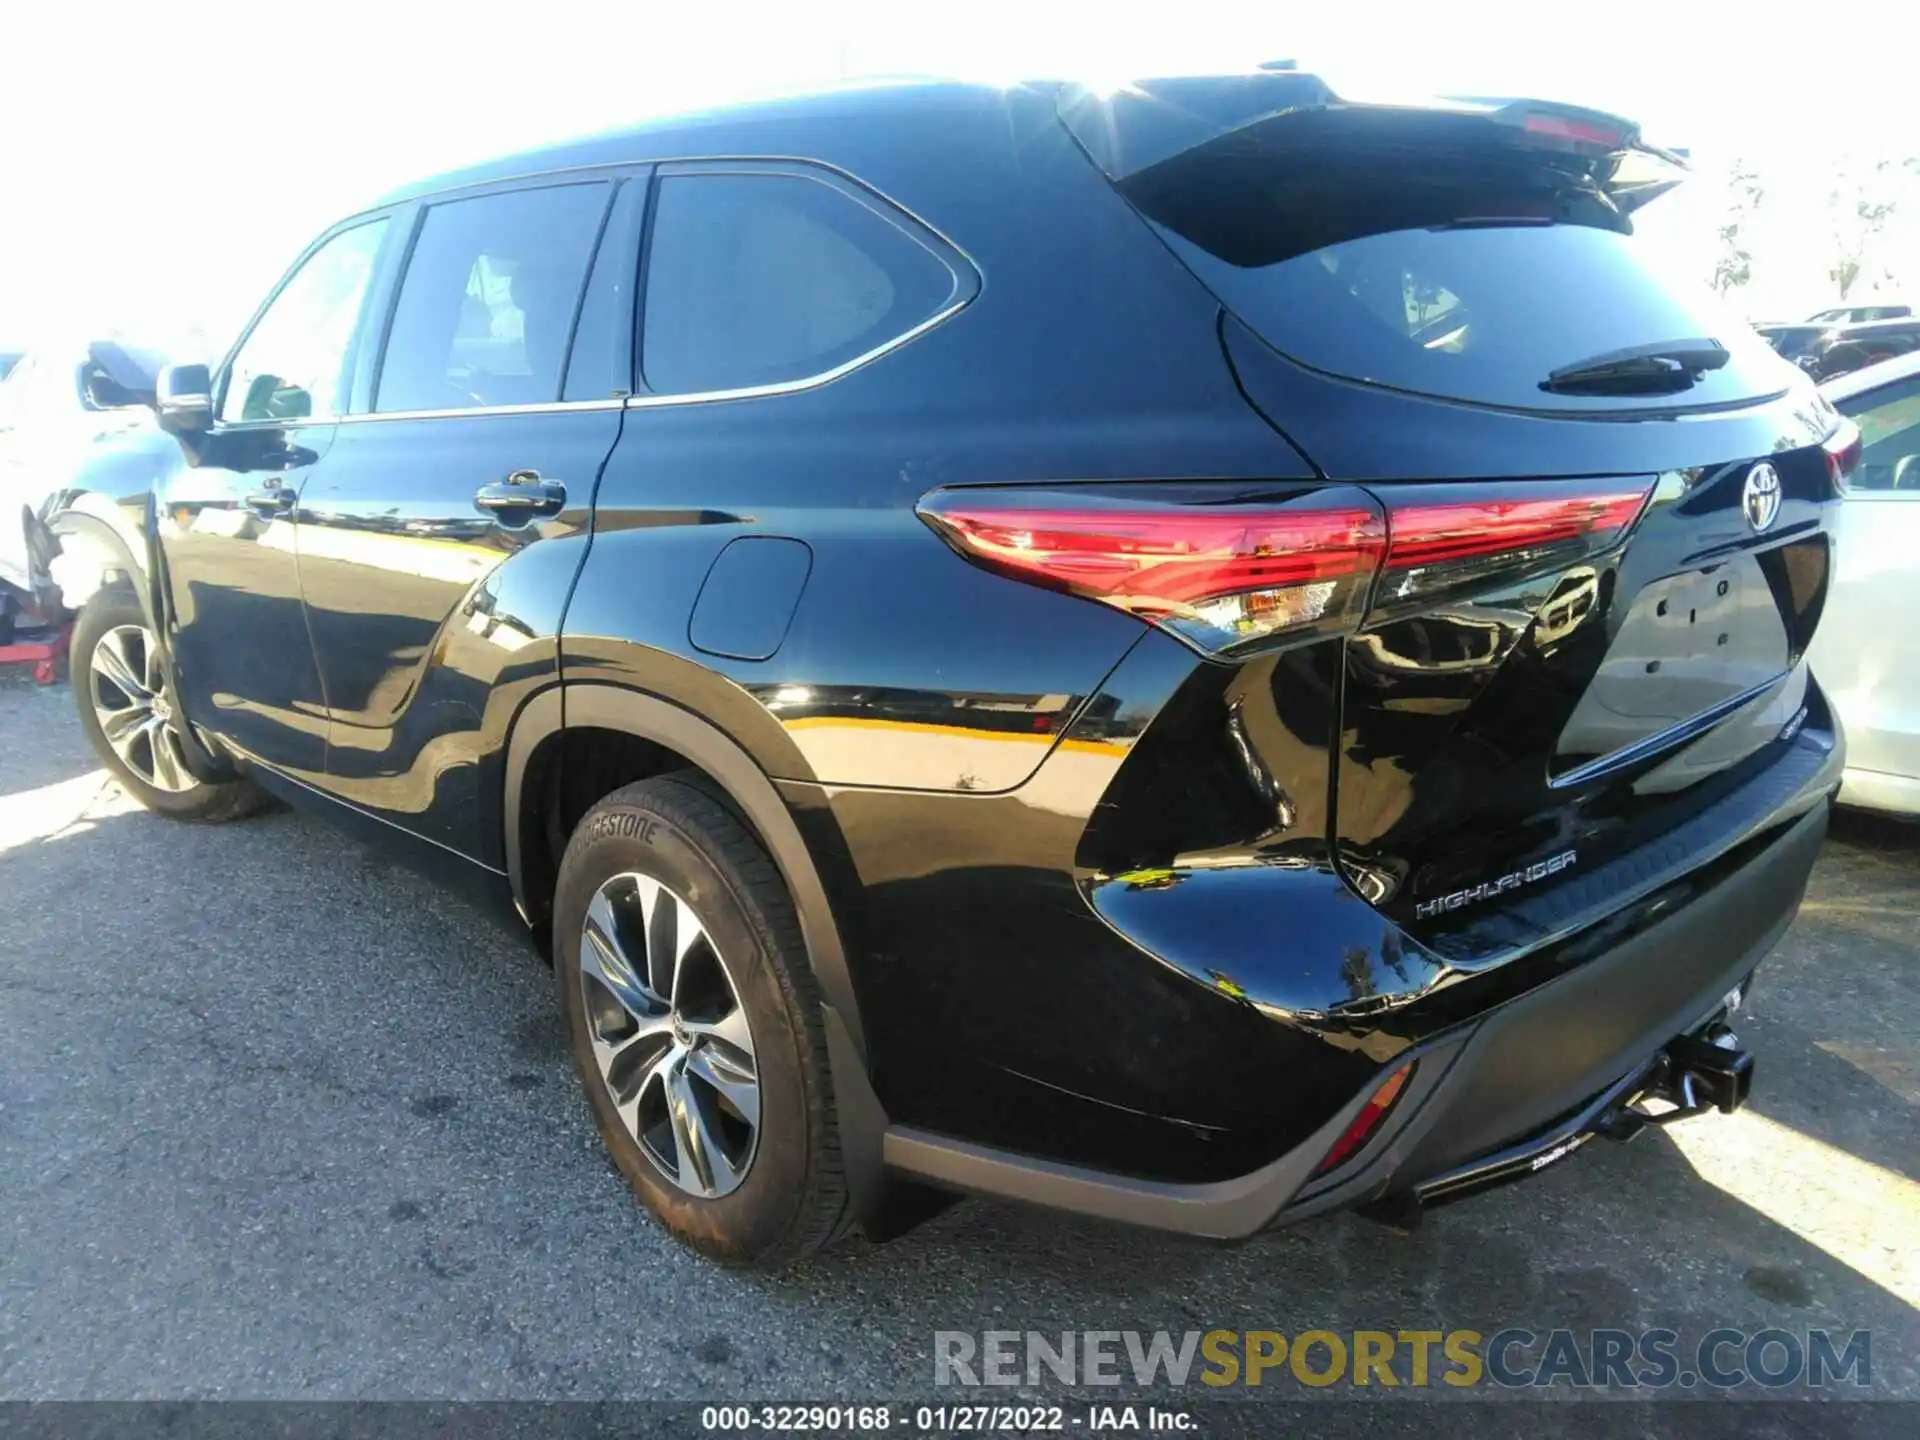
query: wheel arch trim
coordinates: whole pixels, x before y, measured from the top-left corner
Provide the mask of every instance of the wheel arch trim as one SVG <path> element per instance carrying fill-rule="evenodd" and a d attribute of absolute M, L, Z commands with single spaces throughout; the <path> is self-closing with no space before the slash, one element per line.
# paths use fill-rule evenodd
<path fill-rule="evenodd" d="M 46 521 L 47 528 L 62 541 L 62 556 L 70 554 L 68 541 L 76 541 L 104 557 L 97 563 L 93 590 L 67 605 L 75 610 L 101 588 L 105 572 L 113 568 L 124 569 L 151 628 L 164 640 L 164 631 L 158 622 L 151 587 L 151 568 L 144 553 L 145 546 L 129 533 L 119 515 L 96 513 L 96 508 L 85 503 L 90 497 L 83 495 L 70 505 L 55 512 Z"/>
<path fill-rule="evenodd" d="M 509 741 L 502 812 L 503 850 L 515 900 L 526 914 L 525 878 L 521 851 L 522 791 L 532 759 L 542 743 L 569 728 L 595 728 L 619 731 L 659 745 L 688 759 L 717 783 L 766 846 L 793 899 L 810 960 L 825 1002 L 836 1012 L 863 1067 L 868 1052 L 844 946 L 819 872 L 795 821 L 770 778 L 738 743 L 706 720 L 668 701 L 620 686 L 593 682 L 573 682 L 552 686 L 527 701 L 514 721 Z"/>

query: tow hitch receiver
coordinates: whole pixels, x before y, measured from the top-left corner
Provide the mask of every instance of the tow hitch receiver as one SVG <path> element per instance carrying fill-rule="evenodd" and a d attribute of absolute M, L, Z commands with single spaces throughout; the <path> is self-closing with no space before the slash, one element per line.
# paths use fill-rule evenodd
<path fill-rule="evenodd" d="M 1596 1129 L 1614 1140 L 1629 1140 L 1647 1125 L 1663 1126 L 1714 1110 L 1729 1115 L 1741 1107 L 1749 1096 L 1753 1071 L 1753 1055 L 1740 1047 L 1738 1037 L 1725 1025 L 1716 1025 L 1701 1033 L 1682 1036 L 1670 1042 L 1632 1098 L 1602 1118 Z M 1651 1101 L 1662 1108 L 1648 1108 Z"/>
<path fill-rule="evenodd" d="M 1648 1125 L 1662 1126 L 1712 1110 L 1732 1114 L 1749 1096 L 1754 1061 L 1730 1028 L 1718 1022 L 1670 1041 L 1659 1054 L 1552 1129 L 1417 1184 L 1411 1192 L 1390 1191 L 1355 1209 L 1357 1213 L 1404 1232 L 1413 1230 L 1425 1210 L 1522 1178 L 1570 1156 L 1599 1134 L 1618 1141 L 1630 1140 Z"/>

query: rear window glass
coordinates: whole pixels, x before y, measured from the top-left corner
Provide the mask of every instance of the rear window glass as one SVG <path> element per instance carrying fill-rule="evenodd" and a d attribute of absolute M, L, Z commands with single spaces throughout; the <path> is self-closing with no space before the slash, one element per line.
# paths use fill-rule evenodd
<path fill-rule="evenodd" d="M 1633 223 L 1592 182 L 1517 146 L 1451 137 L 1436 124 L 1431 144 L 1402 130 L 1378 143 L 1329 143 L 1297 116 L 1220 137 L 1120 182 L 1119 187 L 1228 307 L 1279 351 L 1315 369 L 1397 389 L 1507 407 L 1559 410 L 1713 405 L 1778 393 L 1793 374 L 1745 322 L 1725 311 L 1708 291 L 1664 276 L 1633 233 Z M 1566 394 L 1540 388 L 1551 373 L 1612 353 L 1662 342 L 1716 340 L 1729 359 L 1674 394 Z"/>

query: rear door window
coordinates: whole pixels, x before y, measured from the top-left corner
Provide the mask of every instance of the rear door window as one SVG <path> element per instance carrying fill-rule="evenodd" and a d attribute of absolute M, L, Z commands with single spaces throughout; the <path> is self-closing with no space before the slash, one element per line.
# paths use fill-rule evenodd
<path fill-rule="evenodd" d="M 618 182 L 614 200 L 591 271 L 571 347 L 562 399 L 592 402 L 631 393 L 634 348 L 632 338 L 640 236 L 648 192 L 647 178 L 638 175 Z"/>
<path fill-rule="evenodd" d="M 642 373 L 651 390 L 665 394 L 705 393 L 790 383 L 819 377 L 894 342 L 950 305 L 956 297 L 957 275 L 940 255 L 877 207 L 832 184 L 789 172 L 674 173 L 661 178 L 649 247 L 643 308 Z"/>
<path fill-rule="evenodd" d="M 586 277 L 612 189 L 608 182 L 502 192 L 436 204 L 427 211 L 400 287 L 379 376 L 374 407 L 377 412 L 434 411 L 549 403 L 559 400 L 562 375 Z"/>
<path fill-rule="evenodd" d="M 1724 310 L 1705 288 L 1672 279 L 1634 233 L 1634 220 L 1588 179 L 1534 153 L 1442 118 L 1342 117 L 1338 132 L 1308 116 L 1284 116 L 1224 135 L 1118 181 L 1118 187 L 1227 306 L 1277 350 L 1314 369 L 1395 389 L 1506 407 L 1556 410 L 1715 405 L 1779 393 L 1793 374 L 1745 322 Z M 1729 356 L 1688 388 L 1666 395 L 1570 394 L 1541 388 L 1551 373 L 1632 348 L 1701 338 L 1715 341 Z"/>

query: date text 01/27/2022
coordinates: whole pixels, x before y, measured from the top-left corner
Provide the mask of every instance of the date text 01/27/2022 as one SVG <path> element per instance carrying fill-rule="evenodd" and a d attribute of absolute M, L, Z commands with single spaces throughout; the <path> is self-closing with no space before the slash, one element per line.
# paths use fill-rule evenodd
<path fill-rule="evenodd" d="M 877 1405 L 725 1405 L 704 1407 L 700 1415 L 703 1430 L 718 1432 L 823 1432 L 882 1433 L 897 1428 L 914 1434 L 1073 1431 L 1090 1434 L 1148 1431 L 1168 1433 L 1191 1432 L 1197 1427 L 1194 1417 L 1187 1411 L 1148 1405 L 1099 1404 L 1074 1413 L 1059 1405 L 1000 1405 L 988 1404 L 920 1405 L 912 1408 Z"/>

